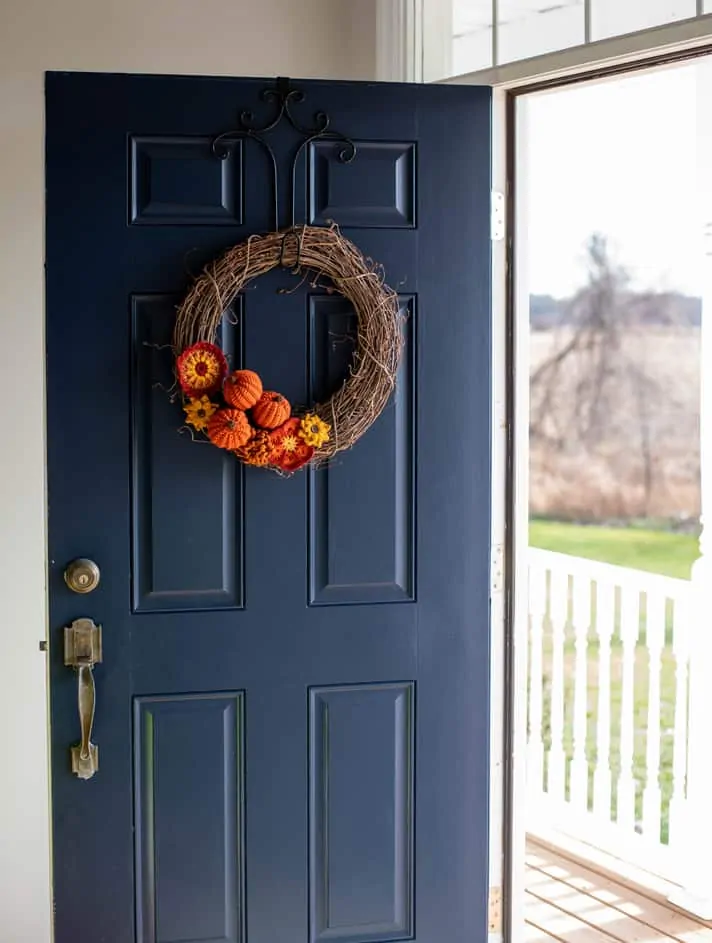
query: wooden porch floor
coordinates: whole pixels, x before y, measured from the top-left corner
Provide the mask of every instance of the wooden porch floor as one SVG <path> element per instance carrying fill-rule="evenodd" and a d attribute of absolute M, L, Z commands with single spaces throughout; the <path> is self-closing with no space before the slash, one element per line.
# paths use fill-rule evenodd
<path fill-rule="evenodd" d="M 525 912 L 526 929 L 525 943 L 672 943 L 712 943 L 712 924 L 699 921 L 674 909 L 662 901 L 627 885 L 623 881 L 601 873 L 530 839 L 527 844 Z"/>

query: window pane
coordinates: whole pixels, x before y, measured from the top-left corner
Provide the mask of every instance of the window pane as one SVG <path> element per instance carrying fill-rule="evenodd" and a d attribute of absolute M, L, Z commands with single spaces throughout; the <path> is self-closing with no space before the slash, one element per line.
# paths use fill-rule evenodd
<path fill-rule="evenodd" d="M 453 11 L 452 30 L 453 34 L 451 72 L 454 76 L 492 66 L 492 0 L 453 0 Z"/>
<path fill-rule="evenodd" d="M 678 20 L 696 16 L 696 0 L 645 0 L 645 2 L 621 2 L 621 0 L 591 0 L 592 38 L 597 39 L 628 33 L 664 24 Z M 712 10 L 711 1 L 707 0 L 708 8 Z"/>
<path fill-rule="evenodd" d="M 583 0 L 562 0 L 555 4 L 550 0 L 498 0 L 498 64 L 568 48 L 585 42 L 585 17 Z"/>
<path fill-rule="evenodd" d="M 698 179 L 696 150 L 703 123 L 712 124 L 708 92 L 696 79 L 698 64 L 688 64 L 517 97 L 517 222 L 515 230 L 517 318 L 522 335 L 529 319 L 530 332 L 521 348 L 529 352 L 530 510 L 539 519 L 530 531 L 537 545 L 574 554 L 579 551 L 547 535 L 567 520 L 591 549 L 593 530 L 576 530 L 582 522 L 620 525 L 615 540 L 625 540 L 625 527 L 689 526 L 693 533 L 699 510 L 701 323 L 706 323 L 699 205 L 712 155 L 701 155 L 702 178 Z M 596 548 L 601 560 L 618 563 L 601 546 Z M 517 366 L 525 374 L 524 357 Z M 522 431 L 527 418 L 519 416 Z"/>

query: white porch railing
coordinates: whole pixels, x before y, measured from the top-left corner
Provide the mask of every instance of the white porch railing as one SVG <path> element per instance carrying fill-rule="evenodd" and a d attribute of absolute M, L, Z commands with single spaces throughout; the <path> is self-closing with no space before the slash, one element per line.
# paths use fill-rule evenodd
<path fill-rule="evenodd" d="M 529 832 L 563 832 L 673 882 L 685 884 L 683 849 L 690 846 L 689 823 L 685 820 L 692 583 L 561 554 L 529 548 L 529 662 L 527 775 L 529 798 L 527 822 Z"/>

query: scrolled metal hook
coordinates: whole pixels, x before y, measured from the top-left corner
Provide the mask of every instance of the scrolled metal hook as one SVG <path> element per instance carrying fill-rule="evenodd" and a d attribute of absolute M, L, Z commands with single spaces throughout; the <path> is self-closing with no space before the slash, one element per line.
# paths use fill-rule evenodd
<path fill-rule="evenodd" d="M 272 131 L 284 117 L 289 124 L 303 139 L 294 152 L 291 169 L 291 226 L 296 224 L 296 174 L 301 155 L 312 142 L 319 140 L 328 140 L 340 145 L 337 154 L 339 162 L 347 164 L 355 158 L 357 150 L 354 141 L 337 131 L 331 130 L 330 116 L 324 111 L 316 111 L 313 116 L 314 126 L 309 127 L 301 123 L 292 112 L 292 106 L 303 103 L 307 97 L 301 89 L 292 87 L 289 79 L 280 77 L 273 86 L 262 89 L 260 99 L 264 102 L 276 104 L 276 108 L 272 118 L 262 125 L 257 125 L 254 112 L 250 109 L 243 109 L 238 116 L 238 128 L 218 134 L 211 142 L 212 153 L 218 159 L 225 160 L 230 156 L 233 145 L 241 140 L 250 139 L 256 140 L 269 156 L 272 170 L 274 205 L 274 229 L 279 229 L 279 203 L 277 161 L 274 151 L 263 136 Z M 301 256 L 301 243 L 298 254 L 298 262 Z"/>

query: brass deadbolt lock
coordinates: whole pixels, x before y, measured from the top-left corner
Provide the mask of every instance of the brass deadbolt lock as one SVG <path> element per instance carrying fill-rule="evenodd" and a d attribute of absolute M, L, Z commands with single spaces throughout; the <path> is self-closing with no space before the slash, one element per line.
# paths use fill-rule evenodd
<path fill-rule="evenodd" d="M 98 566 L 94 561 L 84 558 L 79 558 L 68 564 L 64 572 L 64 576 L 65 582 L 69 589 L 76 593 L 83 594 L 89 593 L 96 589 L 100 581 L 100 571 Z"/>

